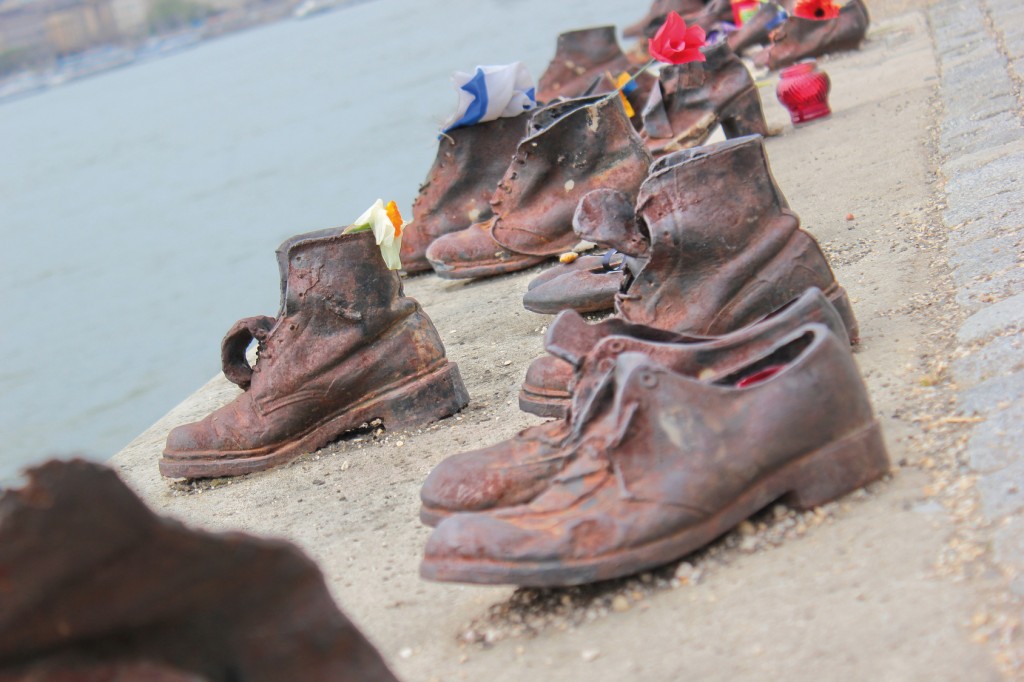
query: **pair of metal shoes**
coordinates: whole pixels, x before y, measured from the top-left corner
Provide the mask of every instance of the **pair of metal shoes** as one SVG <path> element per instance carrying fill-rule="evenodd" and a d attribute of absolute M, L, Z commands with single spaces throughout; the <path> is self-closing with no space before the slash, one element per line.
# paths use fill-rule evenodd
<path fill-rule="evenodd" d="M 434 469 L 421 490 L 421 520 L 435 527 L 425 550 L 420 574 L 429 580 L 545 586 L 574 585 L 619 577 L 672 562 L 703 546 L 771 503 L 782 502 L 802 510 L 819 506 L 884 476 L 890 463 L 862 380 L 854 363 L 843 319 L 819 290 L 811 289 L 782 309 L 756 323 L 717 338 L 685 339 L 658 329 L 613 330 L 585 323 L 576 312 L 564 311 L 548 329 L 547 349 L 573 365 L 575 377 L 567 416 L 526 430 L 506 442 L 449 457 Z"/>

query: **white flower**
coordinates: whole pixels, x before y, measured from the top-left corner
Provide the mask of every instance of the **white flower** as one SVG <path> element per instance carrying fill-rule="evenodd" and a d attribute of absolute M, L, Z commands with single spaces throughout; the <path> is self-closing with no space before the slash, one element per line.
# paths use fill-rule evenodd
<path fill-rule="evenodd" d="M 388 268 L 392 270 L 397 270 L 401 269 L 400 253 L 403 229 L 406 225 L 394 201 L 390 201 L 386 206 L 380 198 L 360 216 L 353 223 L 344 233 L 351 233 L 372 230 L 376 242 L 380 248 L 384 260 Z"/>

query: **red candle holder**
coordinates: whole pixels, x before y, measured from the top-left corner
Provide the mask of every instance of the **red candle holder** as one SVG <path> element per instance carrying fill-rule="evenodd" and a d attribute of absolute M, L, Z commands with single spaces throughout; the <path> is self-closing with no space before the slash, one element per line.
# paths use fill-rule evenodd
<path fill-rule="evenodd" d="M 788 110 L 794 125 L 798 125 L 831 115 L 831 110 L 828 101 L 831 83 L 827 73 L 818 70 L 814 60 L 806 62 L 800 62 L 781 71 L 776 93 L 778 99 Z"/>

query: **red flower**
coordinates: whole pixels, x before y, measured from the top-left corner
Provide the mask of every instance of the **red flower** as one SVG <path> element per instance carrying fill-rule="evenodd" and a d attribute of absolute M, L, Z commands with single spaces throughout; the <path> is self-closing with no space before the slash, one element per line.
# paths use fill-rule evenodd
<path fill-rule="evenodd" d="M 798 0 L 793 11 L 794 16 L 806 19 L 819 20 L 828 20 L 838 17 L 840 10 L 840 6 L 833 0 Z"/>
<path fill-rule="evenodd" d="M 699 51 L 705 44 L 705 31 L 697 25 L 687 28 L 683 19 L 675 12 L 670 12 L 665 22 L 649 42 L 648 49 L 651 56 L 661 62 L 672 64 L 681 64 L 696 61 L 706 61 L 705 55 Z"/>

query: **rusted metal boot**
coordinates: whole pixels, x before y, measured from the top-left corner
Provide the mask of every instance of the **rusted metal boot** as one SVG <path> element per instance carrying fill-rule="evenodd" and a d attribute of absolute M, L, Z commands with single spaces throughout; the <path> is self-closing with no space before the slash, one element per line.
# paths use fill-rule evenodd
<path fill-rule="evenodd" d="M 705 5 L 702 10 L 691 15 L 684 17 L 688 25 L 696 24 L 709 33 L 719 22 L 732 22 L 734 19 L 731 0 L 709 0 Z"/>
<path fill-rule="evenodd" d="M 611 250 L 604 254 L 582 256 L 570 264 L 560 264 L 539 275 L 531 281 L 522 302 L 526 309 L 541 314 L 556 314 L 563 310 L 573 310 L 583 313 L 596 312 L 613 309 L 615 296 L 621 289 L 624 280 L 623 255 Z"/>
<path fill-rule="evenodd" d="M 601 379 L 558 453 L 573 460 L 530 503 L 487 512 L 455 514 L 443 520 L 428 539 L 420 574 L 429 580 L 545 587 L 581 584 L 620 577 L 668 563 L 700 548 L 769 505 L 779 502 L 801 510 L 818 507 L 880 478 L 889 470 L 889 461 L 878 424 L 848 345 L 821 325 L 808 325 L 798 328 L 730 373 L 709 381 L 666 367 L 641 353 L 623 353 L 598 371 Z"/>
<path fill-rule="evenodd" d="M 838 17 L 827 20 L 819 20 L 790 16 L 772 35 L 772 44 L 754 56 L 754 63 L 774 70 L 792 64 L 803 59 L 818 57 L 827 54 L 858 49 L 865 37 L 870 23 L 868 11 L 862 0 L 851 0 L 840 9 Z"/>
<path fill-rule="evenodd" d="M 842 319 L 819 290 L 813 288 L 760 322 L 719 337 L 699 337 L 631 324 L 614 317 L 596 324 L 587 324 L 577 312 L 562 312 L 549 327 L 544 344 L 551 355 L 537 360 L 530 367 L 519 404 L 524 410 L 560 419 L 524 430 L 509 441 L 447 458 L 430 473 L 421 491 L 421 520 L 431 526 L 452 513 L 483 510 L 527 503 L 544 490 L 575 455 L 561 450 L 578 415 L 585 413 L 596 386 L 593 379 L 622 352 L 641 352 L 664 366 L 708 380 L 727 375 L 798 327 L 809 322 L 821 323 L 841 340 L 848 342 Z"/>
<path fill-rule="evenodd" d="M 766 135 L 768 131 L 757 87 L 745 66 L 726 43 L 722 41 L 703 50 L 707 61 L 663 67 L 657 84 L 652 90 L 642 114 L 644 139 L 652 153 L 657 156 L 702 144 L 720 124 L 727 138 L 756 134 Z"/>
<path fill-rule="evenodd" d="M 403 269 L 410 274 L 431 270 L 425 254 L 430 243 L 442 235 L 464 229 L 474 223 L 488 219 L 491 215 L 489 201 L 497 184 L 504 174 L 520 140 L 526 135 L 529 112 L 515 117 L 504 117 L 491 121 L 456 128 L 441 135 L 436 158 L 413 204 L 413 221 L 404 229 L 401 250 Z"/>
<path fill-rule="evenodd" d="M 616 76 L 629 68 L 630 62 L 617 42 L 614 26 L 601 26 L 564 32 L 558 36 L 556 54 L 539 79 L 536 96 L 538 102 L 548 103 L 559 97 L 573 98 L 589 93 L 592 85 L 606 72 Z"/>
<path fill-rule="evenodd" d="M 387 269 L 371 232 L 343 235 L 343 227 L 296 236 L 286 241 L 277 251 L 282 280 L 282 304 L 278 318 L 250 318 L 240 321 L 223 340 L 224 374 L 246 391 L 200 422 L 177 427 L 169 435 L 159 469 L 164 476 L 194 478 L 238 475 L 263 470 L 322 447 L 347 431 L 378 418 L 391 427 L 415 427 L 455 413 L 468 403 L 468 396 L 455 364 L 446 361 L 444 348 L 433 324 L 415 300 L 405 296 L 397 273 Z M 254 337 L 259 343 L 259 360 L 250 370 L 243 351 Z"/>
<path fill-rule="evenodd" d="M 50 461 L 29 471 L 25 488 L 9 490 L 0 499 L 0 676 L 5 682 L 230 682 L 240 680 L 259 682 L 341 680 L 396 681 L 377 652 L 335 605 L 317 565 L 291 544 L 237 533 L 213 533 L 188 529 L 177 522 L 154 515 L 109 468 L 75 459 L 69 462 Z"/>
<path fill-rule="evenodd" d="M 438 238 L 427 250 L 427 257 L 439 276 L 451 279 L 485 277 L 524 269 L 570 249 L 578 240 L 572 229 L 572 217 L 579 200 L 589 191 L 600 188 L 615 188 L 630 193 L 636 192 L 646 176 L 651 158 L 629 120 L 618 96 L 596 95 L 552 104 L 535 111 L 530 122 L 530 135 L 521 141 L 514 157 L 491 200 L 494 216 L 491 220 Z"/>
<path fill-rule="evenodd" d="M 784 22 L 786 17 L 785 11 L 781 5 L 775 2 L 763 2 L 755 14 L 736 30 L 726 35 L 726 40 L 731 49 L 738 55 L 756 45 L 766 45 L 771 42 L 770 34 Z"/>
<path fill-rule="evenodd" d="M 651 174 L 640 189 L 635 213 L 645 222 L 651 243 L 649 259 L 636 273 L 627 291 L 617 297 L 617 314 L 633 323 L 698 334 L 722 334 L 773 312 L 812 286 L 822 290 L 843 317 L 851 339 L 858 339 L 856 321 L 845 292 L 838 283 L 815 238 L 799 228 L 799 219 L 790 209 L 771 172 L 761 136 L 749 136 L 672 154 L 651 165 Z"/>
<path fill-rule="evenodd" d="M 635 23 L 624 28 L 623 35 L 631 38 L 643 36 L 652 37 L 664 22 L 669 12 L 673 11 L 684 17 L 702 12 L 704 8 L 703 0 L 654 0 L 646 15 Z"/>

